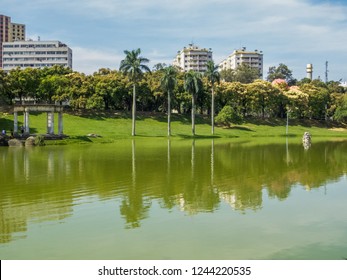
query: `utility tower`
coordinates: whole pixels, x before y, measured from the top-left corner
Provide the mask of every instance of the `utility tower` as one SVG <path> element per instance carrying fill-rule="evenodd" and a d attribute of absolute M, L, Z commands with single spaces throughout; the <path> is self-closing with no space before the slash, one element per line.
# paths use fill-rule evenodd
<path fill-rule="evenodd" d="M 325 81 L 327 84 L 328 80 L 328 71 L 329 73 L 328 68 L 328 61 L 326 61 L 325 64 L 325 70 L 326 68 L 325 75 Z"/>
<path fill-rule="evenodd" d="M 307 64 L 306 71 L 307 75 L 306 77 L 311 80 L 312 80 L 313 66 L 312 64 Z"/>

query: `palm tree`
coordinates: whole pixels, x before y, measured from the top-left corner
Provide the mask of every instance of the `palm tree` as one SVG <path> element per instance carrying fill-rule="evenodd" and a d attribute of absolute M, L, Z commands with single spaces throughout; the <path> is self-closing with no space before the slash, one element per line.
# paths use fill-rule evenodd
<path fill-rule="evenodd" d="M 177 76 L 177 71 L 175 67 L 171 66 L 170 66 L 163 69 L 164 73 L 163 77 L 161 79 L 161 87 L 167 92 L 168 96 L 168 136 L 172 135 L 171 134 L 171 94 L 173 91 L 177 83 L 176 74 Z"/>
<path fill-rule="evenodd" d="M 205 75 L 211 84 L 211 124 L 212 128 L 211 130 L 212 136 L 214 133 L 214 116 L 215 112 L 214 95 L 214 84 L 220 82 L 220 74 L 218 71 L 219 66 L 215 65 L 213 61 L 208 61 L 207 64 L 207 70 L 205 73 Z"/>
<path fill-rule="evenodd" d="M 139 47 L 137 50 L 130 51 L 126 50 L 124 52 L 126 56 L 124 60 L 121 61 L 119 70 L 128 75 L 129 79 L 133 84 L 133 93 L 132 116 L 132 136 L 136 135 L 135 131 L 136 109 L 136 86 L 138 82 L 141 78 L 143 74 L 143 71 L 151 72 L 148 66 L 143 63 L 148 63 L 149 61 L 148 59 L 140 56 L 141 51 Z"/>
<path fill-rule="evenodd" d="M 196 96 L 202 87 L 202 83 L 201 74 L 197 72 L 191 70 L 187 72 L 186 71 L 184 78 L 184 87 L 186 91 L 192 95 L 192 108 L 191 112 L 192 124 L 192 134 L 195 135 L 195 100 Z"/>

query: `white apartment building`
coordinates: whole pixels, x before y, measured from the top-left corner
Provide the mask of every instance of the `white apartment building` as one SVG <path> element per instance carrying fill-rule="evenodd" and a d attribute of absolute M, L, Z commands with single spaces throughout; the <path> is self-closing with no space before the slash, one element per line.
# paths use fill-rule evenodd
<path fill-rule="evenodd" d="M 184 47 L 182 50 L 177 52 L 177 56 L 174 60 L 173 65 L 179 67 L 182 71 L 186 72 L 190 70 L 192 70 L 198 72 L 204 72 L 208 69 L 206 65 L 208 61 L 212 61 L 212 51 L 211 49 L 201 48 L 198 47 L 193 44 L 189 44 L 189 46 L 188 47 Z"/>
<path fill-rule="evenodd" d="M 23 68 L 38 68 L 51 67 L 55 65 L 60 65 L 66 67 L 72 68 L 72 50 L 65 44 L 58 41 L 34 41 L 30 40 L 26 41 L 4 42 L 2 48 L 2 62 L 3 70 L 6 72 L 18 67 Z"/>
<path fill-rule="evenodd" d="M 241 48 L 243 49 L 234 50 L 234 52 L 225 59 L 219 64 L 219 69 L 221 70 L 225 70 L 229 69 L 236 70 L 238 66 L 242 64 L 246 64 L 250 66 L 250 67 L 257 68 L 259 71 L 261 79 L 263 76 L 263 55 L 262 51 L 254 50 L 256 51 L 247 51 L 246 48 Z"/>

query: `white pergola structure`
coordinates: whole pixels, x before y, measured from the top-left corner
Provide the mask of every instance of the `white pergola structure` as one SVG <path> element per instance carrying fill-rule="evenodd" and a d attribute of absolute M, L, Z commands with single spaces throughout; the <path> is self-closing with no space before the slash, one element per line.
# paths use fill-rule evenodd
<path fill-rule="evenodd" d="M 54 134 L 54 114 L 58 112 L 58 135 L 62 135 L 63 133 L 63 106 L 55 105 L 15 105 L 14 108 L 14 133 L 18 133 L 18 112 L 23 112 L 24 116 L 24 132 L 26 133 L 30 133 L 29 122 L 29 116 L 30 112 L 46 112 L 47 114 L 47 134 Z"/>

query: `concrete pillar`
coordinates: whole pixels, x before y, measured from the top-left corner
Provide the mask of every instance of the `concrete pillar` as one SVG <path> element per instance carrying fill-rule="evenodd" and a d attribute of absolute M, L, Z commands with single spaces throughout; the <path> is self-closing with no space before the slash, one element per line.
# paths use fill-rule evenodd
<path fill-rule="evenodd" d="M 27 109 L 25 109 L 24 116 L 24 132 L 26 133 L 30 133 L 29 122 L 29 110 Z"/>
<path fill-rule="evenodd" d="M 18 112 L 14 112 L 14 131 L 12 132 L 17 133 L 18 133 Z"/>
<path fill-rule="evenodd" d="M 47 134 L 54 134 L 54 112 L 48 112 L 47 115 Z"/>
<path fill-rule="evenodd" d="M 59 112 L 58 117 L 58 134 L 61 135 L 63 134 L 63 113 L 61 112 Z"/>

